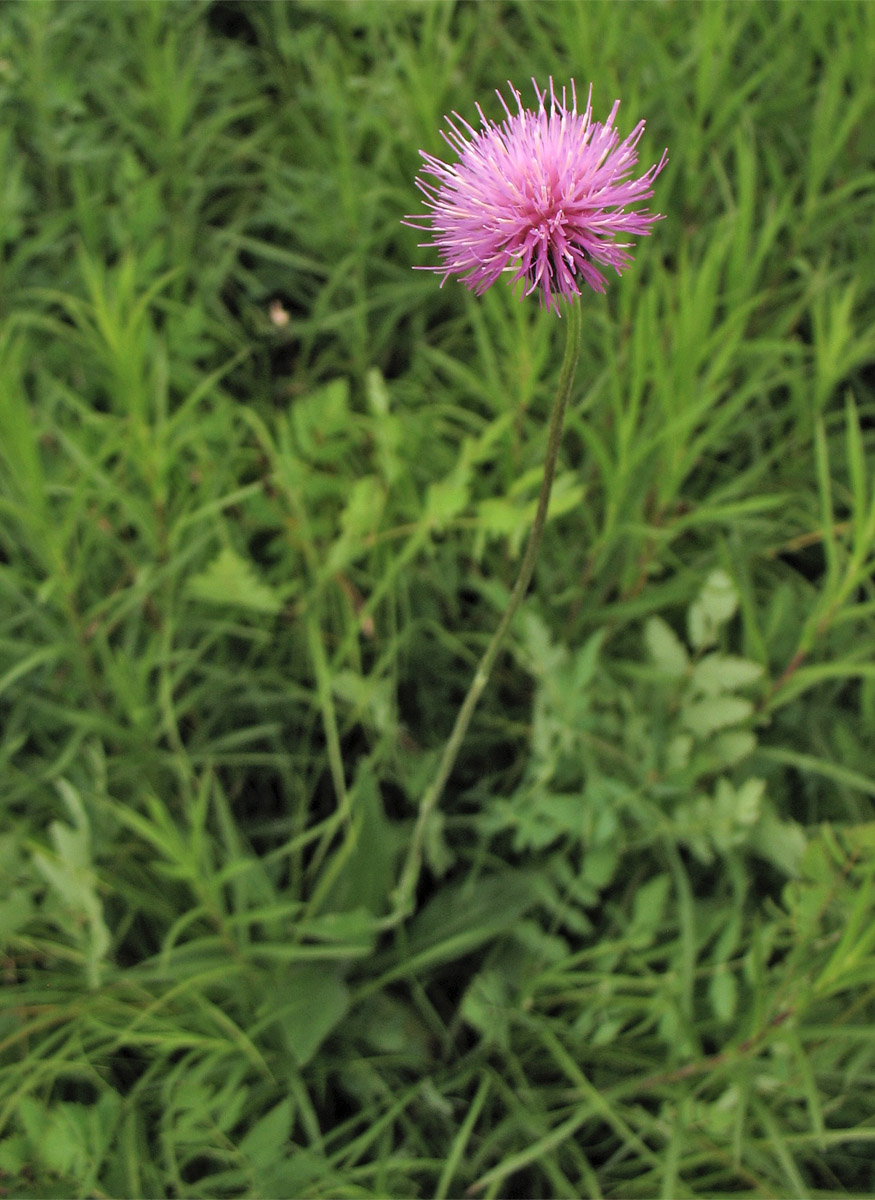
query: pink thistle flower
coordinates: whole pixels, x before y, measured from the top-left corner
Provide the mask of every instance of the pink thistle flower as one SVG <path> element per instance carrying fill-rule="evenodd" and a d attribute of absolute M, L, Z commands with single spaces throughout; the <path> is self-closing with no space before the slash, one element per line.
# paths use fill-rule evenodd
<path fill-rule="evenodd" d="M 630 178 L 638 159 L 636 148 L 645 126 L 643 119 L 622 143 L 613 125 L 620 103 L 616 101 L 605 123 L 592 122 L 591 89 L 584 114 L 578 114 L 574 81 L 571 85 L 572 108 L 566 107 L 566 92 L 557 98 L 551 77 L 549 92 L 541 92 L 533 78 L 539 111 L 524 110 L 520 93 L 508 82 L 519 111 L 513 114 L 497 92 L 507 117 L 500 125 L 487 119 L 477 104 L 483 128 L 477 131 L 455 112 L 444 137 L 460 159 L 451 165 L 423 151 L 423 175 L 432 176 L 436 184 L 419 177 L 416 182 L 426 198 L 427 215 L 407 217 L 404 223 L 433 234 L 433 241 L 420 244 L 437 248 L 442 265 L 420 268 L 443 273 L 441 285 L 454 274 L 479 296 L 505 272 L 512 272 L 511 281 L 526 280 L 525 296 L 540 288 L 542 304 L 559 311 L 558 295 L 579 296 L 581 280 L 598 292 L 605 292 L 607 281 L 596 264 L 614 268 L 618 275 L 632 262 L 628 242 L 615 240 L 618 234 L 648 235 L 660 215 L 628 207 L 652 196 L 652 182 L 666 164 L 667 153 L 639 178 Z"/>

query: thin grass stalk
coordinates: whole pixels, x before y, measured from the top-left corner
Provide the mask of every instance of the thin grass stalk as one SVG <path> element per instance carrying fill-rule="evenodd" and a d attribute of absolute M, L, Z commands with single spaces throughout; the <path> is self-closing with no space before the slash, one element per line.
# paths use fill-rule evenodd
<path fill-rule="evenodd" d="M 388 920 L 388 927 L 396 925 L 409 914 L 421 867 L 424 839 L 429 819 L 437 806 L 453 769 L 475 709 L 485 689 L 508 630 L 525 596 L 531 580 L 544 532 L 566 410 L 576 372 L 580 351 L 582 328 L 581 303 L 577 301 L 569 304 L 568 332 L 563 361 L 549 422 L 547 452 L 536 514 L 517 579 L 507 607 L 479 664 L 468 692 L 460 708 L 452 731 L 444 749 L 436 775 L 424 794 L 398 886 L 395 890 L 393 911 Z"/>

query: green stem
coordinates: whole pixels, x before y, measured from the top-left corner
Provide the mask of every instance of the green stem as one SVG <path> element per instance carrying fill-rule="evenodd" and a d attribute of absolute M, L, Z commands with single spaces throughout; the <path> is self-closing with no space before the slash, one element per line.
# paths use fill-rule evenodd
<path fill-rule="evenodd" d="M 562 432 L 564 417 L 579 358 L 582 328 L 581 304 L 579 300 L 569 304 L 568 334 L 559 381 L 550 417 L 546 458 L 536 514 L 518 576 L 507 608 L 480 662 L 469 690 L 457 715 L 454 727 L 444 750 L 436 776 L 423 797 L 399 883 L 396 889 L 393 912 L 387 920 L 387 928 L 396 925 L 409 914 L 420 871 L 427 823 L 438 803 L 455 763 L 474 711 L 485 688 L 507 631 L 528 589 L 543 536 Z"/>

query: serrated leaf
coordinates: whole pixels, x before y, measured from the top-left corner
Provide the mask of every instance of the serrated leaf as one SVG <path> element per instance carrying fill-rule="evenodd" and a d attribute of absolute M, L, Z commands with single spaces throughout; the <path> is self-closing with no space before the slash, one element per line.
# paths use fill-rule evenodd
<path fill-rule="evenodd" d="M 580 837 L 583 827 L 583 806 L 579 793 L 559 794 L 538 789 L 524 796 L 524 802 L 517 806 L 515 815 L 514 849 L 520 852 L 526 850 L 541 851 L 561 837 L 570 835 L 576 839 Z"/>
<path fill-rule="evenodd" d="M 672 772 L 684 770 L 689 764 L 694 743 L 690 733 L 679 733 L 672 738 L 667 747 L 665 761 L 667 771 Z"/>
<path fill-rule="evenodd" d="M 388 678 L 381 679 L 373 676 L 364 677 L 350 669 L 337 672 L 331 679 L 331 689 L 338 698 L 356 708 L 355 717 L 365 713 L 379 733 L 394 732 L 398 726 L 394 716 L 394 682 Z"/>
<path fill-rule="evenodd" d="M 681 679 L 689 668 L 689 656 L 679 637 L 663 619 L 653 615 L 646 623 L 644 633 L 646 647 L 652 661 L 660 673 L 670 679 Z"/>
<path fill-rule="evenodd" d="M 754 682 L 761 677 L 763 670 L 760 664 L 735 656 L 719 654 L 715 652 L 707 655 L 694 666 L 690 684 L 692 692 L 711 697 L 737 690 Z"/>
<path fill-rule="evenodd" d="M 291 421 L 298 447 L 303 455 L 315 461 L 330 461 L 337 458 L 342 450 L 342 440 L 337 435 L 346 433 L 349 427 L 349 381 L 341 377 L 328 382 L 316 391 L 306 396 L 296 399 L 291 414 Z"/>
<path fill-rule="evenodd" d="M 522 622 L 525 638 L 525 647 L 530 660 L 529 668 L 534 676 L 548 678 L 556 674 L 568 659 L 568 650 L 565 645 L 553 642 L 549 628 L 544 621 L 536 612 L 525 609 L 522 615 Z"/>
<path fill-rule="evenodd" d="M 736 799 L 735 820 L 737 824 L 751 826 L 759 820 L 762 809 L 762 802 L 765 791 L 765 780 L 755 777 L 746 780 L 736 792 Z"/>
<path fill-rule="evenodd" d="M 717 731 L 741 723 L 750 717 L 753 711 L 753 706 L 748 700 L 733 696 L 719 696 L 697 702 L 684 707 L 681 714 L 682 723 L 697 737 L 704 738 Z"/>
<path fill-rule="evenodd" d="M 600 651 L 606 635 L 604 627 L 592 634 L 576 654 L 574 660 L 571 672 L 571 683 L 576 692 L 581 693 L 589 686 L 595 674 L 599 659 Z"/>
<path fill-rule="evenodd" d="M 510 996 L 507 981 L 497 969 L 491 968 L 480 972 L 473 979 L 462 1000 L 461 1015 L 468 1024 L 482 1035 L 488 1044 L 503 1046 L 507 1044 L 510 1007 Z"/>
<path fill-rule="evenodd" d="M 690 608 L 688 614 L 688 631 L 690 644 L 696 649 L 706 648 L 716 642 L 719 630 L 736 612 L 738 604 L 738 594 L 734 584 L 725 571 L 718 569 L 709 575 L 699 595 Z"/>
<path fill-rule="evenodd" d="M 49 1125 L 39 1145 L 39 1152 L 42 1160 L 49 1169 L 62 1176 L 82 1177 L 91 1156 L 86 1133 L 82 1126 L 82 1106 L 75 1104 L 60 1104 L 51 1109 Z"/>
<path fill-rule="evenodd" d="M 527 514 L 521 509 L 506 498 L 486 498 L 477 504 L 477 519 L 480 530 L 488 535 L 497 536 L 507 535 L 515 531 L 518 526 L 527 524 Z"/>
<path fill-rule="evenodd" d="M 722 767 L 733 766 L 747 758 L 756 748 L 757 743 L 754 734 L 748 730 L 730 730 L 718 734 L 709 744 L 708 751 Z"/>
<path fill-rule="evenodd" d="M 73 937 L 83 945 L 89 987 L 98 987 L 101 964 L 111 946 L 111 937 L 104 919 L 102 902 L 98 893 L 97 876 L 92 866 L 88 817 L 78 793 L 65 779 L 56 784 L 74 821 L 74 827 L 58 820 L 51 823 L 50 834 L 55 848 L 53 854 L 36 847 L 32 853 L 33 864 L 59 899 L 63 907 L 77 919 L 71 923 Z"/>
<path fill-rule="evenodd" d="M 426 497 L 425 518 L 427 525 L 439 533 L 468 506 L 470 490 L 469 484 L 470 468 L 460 464 L 448 477 L 429 486 Z"/>
<path fill-rule="evenodd" d="M 206 570 L 188 580 L 186 592 L 190 598 L 212 604 L 233 606 L 269 615 L 275 615 L 282 607 L 283 601 L 273 588 L 259 579 L 251 562 L 244 559 L 229 547 L 225 547 Z"/>
<path fill-rule="evenodd" d="M 332 546 L 327 559 L 327 569 L 335 572 L 340 570 L 362 553 L 364 538 L 376 530 L 385 502 L 385 492 L 379 480 L 374 475 L 360 477 L 354 484 L 341 516 L 341 535 Z"/>

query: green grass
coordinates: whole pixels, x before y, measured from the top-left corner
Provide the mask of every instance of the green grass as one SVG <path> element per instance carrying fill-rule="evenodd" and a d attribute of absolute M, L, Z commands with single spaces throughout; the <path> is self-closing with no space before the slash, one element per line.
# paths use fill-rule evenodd
<path fill-rule="evenodd" d="M 0 1187 L 11 1196 L 152 1197 L 774 1197 L 875 1195 L 875 196 L 875 8 L 866 4 L 63 3 L 29 0 L 0 9 Z M 440 152 L 443 114 L 499 113 L 494 87 L 549 77 L 592 85 L 597 119 L 619 95 L 621 134 L 645 116 L 644 166 L 670 148 L 653 205 L 667 216 L 605 297 L 587 296 L 583 352 L 537 575 L 428 832 L 414 915 L 399 921 L 392 902 L 418 807 L 475 666 L 505 605 L 534 509 L 563 332 L 556 320 L 498 285 L 480 299 L 411 267 L 434 260 L 400 219 L 418 208 L 418 149 Z"/>

